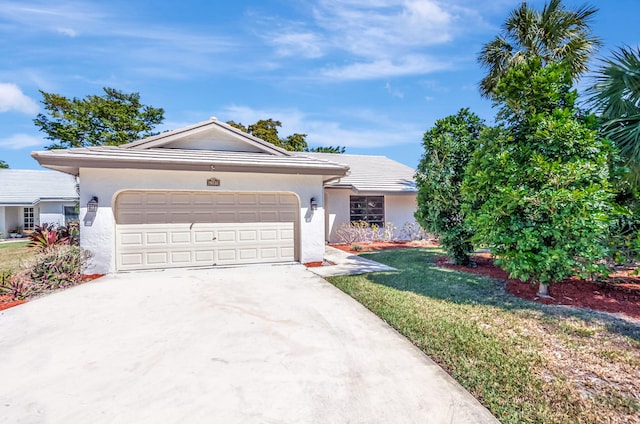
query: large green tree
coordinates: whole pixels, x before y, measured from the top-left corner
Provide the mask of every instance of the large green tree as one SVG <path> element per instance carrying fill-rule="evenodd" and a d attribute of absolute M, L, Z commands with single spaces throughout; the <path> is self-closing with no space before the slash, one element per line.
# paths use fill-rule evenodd
<path fill-rule="evenodd" d="M 9 166 L 5 161 L 1 160 L 0 161 L 0 169 L 8 169 L 9 167 Z"/>
<path fill-rule="evenodd" d="M 467 109 L 462 109 L 456 114 L 436 121 L 434 126 L 425 133 L 423 139 L 424 153 L 417 167 L 416 180 L 418 191 L 417 199 L 418 207 L 415 216 L 417 220 L 424 229 L 439 236 L 440 242 L 453 262 L 465 265 L 469 264 L 469 253 L 474 249 L 470 241 L 473 233 L 464 219 L 460 190 L 465 170 L 475 148 L 478 139 L 485 126 L 482 120 Z"/>
<path fill-rule="evenodd" d="M 478 58 L 482 66 L 487 69 L 488 75 L 479 83 L 482 96 L 491 97 L 500 80 L 513 66 L 524 63 L 532 57 L 539 57 L 544 65 L 563 61 L 567 64 L 571 77 L 575 78 L 586 71 L 588 60 L 601 43 L 599 38 L 593 35 L 589 23 L 597 9 L 589 6 L 582 6 L 575 10 L 567 10 L 560 0 L 550 0 L 541 11 L 533 9 L 523 1 L 521 6 L 512 11 L 503 25 L 502 32 L 493 40 L 483 46 Z"/>
<path fill-rule="evenodd" d="M 563 64 L 544 64 L 538 57 L 510 69 L 497 85 L 494 99 L 500 107 L 498 118 L 502 126 L 484 134 L 466 172 L 462 187 L 468 220 L 475 230 L 475 241 L 489 246 L 497 261 L 510 275 L 539 285 L 539 294 L 546 297 L 548 285 L 580 272 L 594 271 L 594 266 L 605 254 L 603 238 L 608 234 L 612 195 L 609 185 L 609 162 L 612 152 L 611 146 L 582 117 L 574 105 L 577 94 L 572 88 L 571 68 Z"/>
<path fill-rule="evenodd" d="M 281 138 L 278 133 L 278 129 L 282 126 L 281 122 L 270 118 L 257 121 L 256 123 L 246 126 L 241 123 L 237 123 L 233 121 L 227 121 L 227 124 L 284 149 L 290 151 L 300 151 L 334 153 L 344 153 L 345 148 L 340 146 L 332 147 L 334 146 L 309 148 L 306 140 L 307 134 L 295 133 L 284 138 Z"/>
<path fill-rule="evenodd" d="M 589 101 L 594 111 L 603 118 L 602 132 L 613 141 L 623 157 L 627 160 L 633 172 L 633 176 L 636 183 L 640 182 L 640 48 L 623 47 L 614 52 L 611 58 L 605 59 L 603 64 L 597 71 L 595 84 L 588 90 Z"/>
<path fill-rule="evenodd" d="M 118 145 L 130 142 L 153 134 L 153 128 L 164 120 L 164 109 L 141 104 L 139 93 L 127 93 L 111 88 L 104 88 L 104 96 L 90 95 L 83 99 L 75 98 L 70 99 L 62 95 L 40 91 L 43 96 L 42 103 L 46 112 L 38 114 L 34 122 L 38 129 L 46 134 L 46 138 L 54 142 L 46 149 L 58 149 L 104 145 Z"/>

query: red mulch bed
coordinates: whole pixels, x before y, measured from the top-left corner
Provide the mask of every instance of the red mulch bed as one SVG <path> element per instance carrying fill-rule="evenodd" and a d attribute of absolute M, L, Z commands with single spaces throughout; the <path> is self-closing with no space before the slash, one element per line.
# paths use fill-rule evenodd
<path fill-rule="evenodd" d="M 11 295 L 2 295 L 4 296 L 0 296 L 0 310 L 2 310 L 10 308 L 26 302 L 26 300 L 14 300 Z"/>
<path fill-rule="evenodd" d="M 476 255 L 472 258 L 476 263 L 477 267 L 468 267 L 450 264 L 446 257 L 437 258 L 436 263 L 441 266 L 465 272 L 492 277 L 506 281 L 506 290 L 510 293 L 521 298 L 532 300 L 545 304 L 573 306 L 614 313 L 621 313 L 636 319 L 640 319 L 640 277 L 621 274 L 611 276 L 608 281 L 603 284 L 599 284 L 575 278 L 569 279 L 549 286 L 549 293 L 552 298 L 541 298 L 537 296 L 537 286 L 515 279 L 509 279 L 507 273 L 492 263 L 492 259 L 483 255 Z"/>
<path fill-rule="evenodd" d="M 0 311 L 16 306 L 23 303 L 27 302 L 27 300 L 16 300 L 10 295 L 2 295 L 0 298 Z M 84 274 L 81 279 L 83 283 L 89 281 L 94 280 L 105 275 L 103 274 Z"/>
<path fill-rule="evenodd" d="M 356 254 L 364 252 L 378 251 L 383 250 L 399 248 L 409 248 L 432 247 L 437 247 L 438 245 L 428 241 L 400 241 L 396 242 L 367 242 L 347 244 L 333 244 L 330 246 L 350 253 Z M 355 245 L 362 246 L 362 250 L 355 251 L 350 248 Z"/>
<path fill-rule="evenodd" d="M 477 267 L 467 267 L 450 264 L 445 256 L 436 260 L 437 265 L 465 272 L 492 277 L 506 281 L 506 291 L 518 297 L 546 304 L 573 306 L 607 312 L 624 314 L 635 319 L 640 319 L 640 277 L 623 273 L 611 275 L 603 284 L 599 284 L 574 278 L 550 285 L 549 290 L 550 298 L 541 298 L 537 296 L 537 286 L 515 279 L 509 279 L 507 273 L 497 266 L 493 264 L 493 260 L 486 254 L 473 256 Z M 419 242 L 387 242 L 355 243 L 348 245 L 333 245 L 331 246 L 353 254 L 397 248 L 418 247 L 433 247 L 438 245 L 424 240 Z M 362 251 L 354 251 L 350 249 L 353 244 L 357 244 L 362 247 Z"/>

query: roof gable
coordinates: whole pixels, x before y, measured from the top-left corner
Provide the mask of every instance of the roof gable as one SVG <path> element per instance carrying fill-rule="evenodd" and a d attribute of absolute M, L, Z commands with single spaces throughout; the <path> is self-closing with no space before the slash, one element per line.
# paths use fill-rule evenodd
<path fill-rule="evenodd" d="M 164 149 L 199 150 L 269 154 L 276 156 L 291 156 L 291 153 L 270 143 L 235 128 L 214 118 L 186 127 L 166 132 L 130 143 L 119 146 L 121 148 L 139 150 L 163 148 Z"/>

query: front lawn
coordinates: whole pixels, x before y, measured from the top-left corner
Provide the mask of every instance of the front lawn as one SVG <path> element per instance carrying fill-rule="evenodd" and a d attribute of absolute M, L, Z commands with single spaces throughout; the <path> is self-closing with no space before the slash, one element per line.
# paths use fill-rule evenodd
<path fill-rule="evenodd" d="M 599 313 L 582 311 L 562 307 L 541 305 L 514 297 L 505 292 L 502 281 L 437 267 L 433 260 L 443 253 L 437 249 L 397 249 L 362 255 L 394 267 L 400 271 L 329 278 L 330 282 L 356 299 L 394 327 L 439 364 L 505 423 L 640 422 L 640 326 Z"/>
<path fill-rule="evenodd" d="M 0 243 L 0 273 L 16 270 L 22 261 L 33 256 L 35 254 L 33 249 L 28 248 L 29 241 L 23 241 L 19 242 Z"/>

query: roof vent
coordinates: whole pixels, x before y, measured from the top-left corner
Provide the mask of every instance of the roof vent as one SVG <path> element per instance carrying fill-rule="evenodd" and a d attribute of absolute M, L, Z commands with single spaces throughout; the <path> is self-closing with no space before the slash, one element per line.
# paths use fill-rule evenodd
<path fill-rule="evenodd" d="M 213 121 L 217 121 L 218 120 L 217 117 L 213 116 L 212 115 L 209 119 Z"/>

